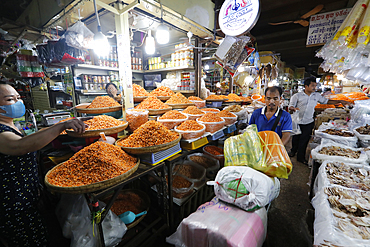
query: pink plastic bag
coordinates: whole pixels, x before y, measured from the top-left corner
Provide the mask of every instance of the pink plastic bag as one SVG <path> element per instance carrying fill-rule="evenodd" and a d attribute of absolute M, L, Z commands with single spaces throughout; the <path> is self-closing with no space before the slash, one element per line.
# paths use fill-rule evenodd
<path fill-rule="evenodd" d="M 230 205 L 220 201 L 215 197 L 209 202 L 202 205 L 193 213 L 182 221 L 178 227 L 176 233 L 165 239 L 168 243 L 184 247 L 210 247 L 214 246 L 221 247 L 225 246 L 236 247 L 242 246 L 245 247 L 258 247 L 262 246 L 266 236 L 267 226 L 267 213 L 264 207 L 253 212 L 247 212 L 235 206 Z"/>

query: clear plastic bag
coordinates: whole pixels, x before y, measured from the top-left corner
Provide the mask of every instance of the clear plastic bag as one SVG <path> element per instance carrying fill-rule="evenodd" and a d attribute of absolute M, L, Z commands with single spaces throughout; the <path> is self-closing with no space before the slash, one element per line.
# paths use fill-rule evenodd
<path fill-rule="evenodd" d="M 149 117 L 149 112 L 148 110 L 132 109 L 127 109 L 126 112 L 126 120 L 131 131 L 134 131 L 147 122 Z"/>
<path fill-rule="evenodd" d="M 197 119 L 196 121 L 200 124 L 201 124 L 205 125 L 206 129 L 206 132 L 214 133 L 218 131 L 223 128 L 225 124 L 225 120 L 218 122 L 204 122 L 200 121 Z"/>
<path fill-rule="evenodd" d="M 206 128 L 204 124 L 200 124 L 203 126 L 203 129 L 195 131 L 188 131 L 178 130 L 176 125 L 174 130 L 182 135 L 182 139 L 187 140 L 195 139 L 200 137 L 203 136 L 206 130 Z"/>
<path fill-rule="evenodd" d="M 171 130 L 172 129 L 179 125 L 189 119 L 188 118 L 186 115 L 186 118 L 182 119 L 161 119 L 161 117 L 158 117 L 156 121 L 161 123 L 166 127 Z"/>
<path fill-rule="evenodd" d="M 93 47 L 93 43 L 94 33 L 89 30 L 82 21 L 77 21 L 74 25 L 67 29 L 66 33 L 61 37 L 66 39 L 66 43 L 70 46 L 79 49 L 92 49 Z"/>
<path fill-rule="evenodd" d="M 216 196 L 210 201 L 198 207 L 197 211 L 193 213 L 182 221 L 178 227 L 176 232 L 166 239 L 167 242 L 178 247 L 207 247 L 212 246 L 227 247 L 235 247 L 239 246 L 250 247 L 260 247 L 263 245 L 267 231 L 267 213 L 265 207 L 253 212 L 247 212 L 235 206 L 227 204 L 219 200 Z"/>
<path fill-rule="evenodd" d="M 201 108 L 205 107 L 206 105 L 206 101 L 205 100 L 201 101 L 191 100 L 190 101 L 195 104 L 196 107 Z"/>
<path fill-rule="evenodd" d="M 194 187 L 195 189 L 199 189 L 205 182 L 206 174 L 206 169 L 203 167 L 192 162 L 186 160 L 182 162 L 174 165 L 173 168 L 173 174 L 175 175 L 179 174 L 189 179 L 189 181 L 193 182 L 194 183 Z"/>
<path fill-rule="evenodd" d="M 351 137 L 347 137 L 336 135 L 332 135 L 322 132 L 329 129 L 335 129 L 342 130 L 342 128 L 336 128 L 336 126 L 333 121 L 330 123 L 323 123 L 323 124 L 319 126 L 318 130 L 315 130 L 315 136 L 318 137 L 322 138 L 329 139 L 334 142 L 350 146 L 351 147 L 356 148 L 357 146 L 358 138 L 355 136 Z M 345 132 L 349 132 L 351 131 L 347 131 Z"/>
<path fill-rule="evenodd" d="M 299 115 L 299 111 L 295 111 L 292 115 L 292 135 L 297 135 L 301 134 L 301 131 L 299 125 L 300 120 Z"/>
<path fill-rule="evenodd" d="M 266 175 L 249 167 L 234 166 L 229 166 L 221 169 L 217 174 L 215 181 L 208 181 L 206 185 L 213 185 L 215 194 L 218 198 L 224 201 L 235 205 L 247 211 L 253 211 L 265 206 L 278 197 L 280 190 L 280 183 L 278 179 L 269 177 Z"/>
<path fill-rule="evenodd" d="M 262 150 L 262 146 L 258 135 L 257 126 L 254 124 L 248 126 L 243 134 L 231 137 L 225 140 L 224 146 L 225 166 L 248 166 L 257 169 L 257 167 L 264 166 L 265 162 Z"/>
<path fill-rule="evenodd" d="M 205 168 L 206 170 L 206 174 L 207 178 L 213 179 L 217 176 L 216 175 L 220 168 L 220 164 L 219 161 L 209 156 L 202 153 L 195 153 L 187 156 L 187 159 Z"/>
<path fill-rule="evenodd" d="M 234 124 L 237 120 L 238 117 L 236 116 L 234 117 L 221 117 L 225 120 L 225 124 L 226 126 Z"/>
<path fill-rule="evenodd" d="M 196 119 L 201 117 L 205 114 L 204 113 L 199 115 L 195 115 L 186 113 L 181 113 L 184 114 L 188 116 L 188 120 L 196 120 Z"/>

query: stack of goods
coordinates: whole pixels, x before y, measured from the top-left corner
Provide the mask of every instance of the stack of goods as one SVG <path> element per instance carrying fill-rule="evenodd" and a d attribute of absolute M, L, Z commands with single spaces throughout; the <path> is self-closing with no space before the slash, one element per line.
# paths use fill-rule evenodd
<path fill-rule="evenodd" d="M 219 164 L 218 160 L 201 153 L 194 153 L 196 154 L 192 154 L 187 157 L 188 159 L 189 160 L 205 168 L 206 170 L 206 174 L 207 178 L 214 179 L 217 173 L 220 168 L 220 164 Z"/>
<path fill-rule="evenodd" d="M 149 121 L 141 126 L 131 134 L 128 138 L 120 140 L 116 143 L 120 146 L 127 147 L 147 147 L 159 145 L 171 142 L 180 137 L 176 132 L 171 131 L 160 123 L 155 121 Z"/>
<path fill-rule="evenodd" d="M 134 167 L 137 163 L 137 159 L 127 154 L 120 148 L 107 143 L 98 141 L 84 148 L 78 152 L 67 161 L 56 167 L 49 172 L 46 177 L 48 183 L 56 186 L 67 187 L 71 187 L 87 185 L 103 181 L 122 175 Z"/>
<path fill-rule="evenodd" d="M 335 124 L 333 123 L 335 122 L 331 122 L 327 123 L 323 123 L 318 129 L 319 130 L 315 130 L 315 136 L 320 138 L 323 140 L 327 139 L 333 142 L 334 142 L 346 145 L 350 147 L 357 147 L 358 138 L 351 132 L 347 130 L 348 131 L 346 131 L 344 126 L 339 126 Z"/>
<path fill-rule="evenodd" d="M 193 103 L 194 103 L 196 107 L 200 108 L 205 107 L 206 101 L 201 99 L 201 98 L 194 96 L 190 96 L 188 99 Z"/>
<path fill-rule="evenodd" d="M 239 105 L 233 105 L 229 106 L 223 109 L 230 112 L 231 112 L 237 116 L 239 120 L 240 119 L 246 119 L 248 117 L 248 113 L 246 108 L 244 108 Z"/>
<path fill-rule="evenodd" d="M 317 104 L 315 107 L 315 109 L 324 109 L 331 108 L 335 108 L 335 106 L 331 104 Z"/>
<path fill-rule="evenodd" d="M 223 110 L 219 112 L 218 111 L 217 116 L 222 117 L 225 121 L 225 125 L 229 125 L 234 124 L 237 120 L 238 116 L 226 110 Z"/>
<path fill-rule="evenodd" d="M 36 56 L 27 55 L 23 54 L 16 54 L 18 72 L 21 77 L 45 77 L 42 67 L 39 63 Z"/>
<path fill-rule="evenodd" d="M 369 147 L 370 145 L 370 125 L 366 124 L 367 125 L 363 126 L 357 128 L 353 130 L 355 134 L 358 138 L 362 147 Z"/>
<path fill-rule="evenodd" d="M 317 117 L 315 121 L 315 126 L 316 130 L 323 122 L 328 122 L 332 120 L 335 122 L 341 121 L 342 120 L 347 121 L 351 117 L 348 111 L 344 109 L 337 109 L 327 108 L 329 109 L 325 109 L 321 114 L 317 115 Z"/>
<path fill-rule="evenodd" d="M 163 86 L 161 86 L 157 88 L 150 93 L 151 96 L 164 96 L 168 97 L 169 96 L 173 96 L 175 94 L 170 88 Z"/>
<path fill-rule="evenodd" d="M 205 125 L 197 123 L 196 121 L 192 120 L 188 120 L 175 127 L 175 131 L 181 134 L 183 139 L 187 140 L 194 139 L 200 137 L 204 135 L 206 129 Z"/>
<path fill-rule="evenodd" d="M 366 162 L 368 158 L 366 154 L 362 149 L 354 148 L 348 146 L 343 144 L 336 143 L 332 143 L 328 143 L 322 144 L 311 151 L 312 157 L 317 160 L 323 161 L 327 160 L 344 162 L 357 163 L 362 163 Z"/>
<path fill-rule="evenodd" d="M 133 88 L 133 97 L 143 97 L 151 95 L 144 89 L 144 88 L 139 85 L 135 84 L 132 84 Z"/>
<path fill-rule="evenodd" d="M 188 99 L 183 95 L 181 93 L 177 93 L 174 95 L 172 95 L 170 99 L 165 102 L 167 104 L 189 104 L 191 103 L 189 99 Z"/>
<path fill-rule="evenodd" d="M 327 246 L 367 246 L 370 240 L 370 226 L 369 222 L 370 208 L 370 198 L 369 194 L 370 190 L 370 168 L 366 165 L 326 161 L 320 166 L 317 178 L 317 188 L 315 196 L 312 201 L 316 215 L 321 215 L 315 219 L 314 227 L 315 231 L 315 244 L 320 245 L 324 244 Z"/>
<path fill-rule="evenodd" d="M 280 137 L 274 132 L 270 131 L 265 131 L 258 133 L 257 126 L 254 124 L 247 127 L 245 132 L 240 135 L 230 137 L 224 142 L 225 166 L 248 166 L 262 172 L 271 177 L 288 178 L 288 177 L 292 170 L 292 164 L 285 148 L 281 141 Z"/>
<path fill-rule="evenodd" d="M 241 100 L 241 98 L 237 95 L 232 93 L 227 96 L 228 101 L 226 102 L 231 102 L 235 101 L 240 102 Z"/>
<path fill-rule="evenodd" d="M 122 106 L 118 103 L 112 98 L 108 96 L 97 96 L 87 108 L 104 108 L 109 107 Z"/>
<path fill-rule="evenodd" d="M 173 129 L 174 127 L 179 125 L 188 119 L 189 118 L 185 115 L 176 110 L 173 110 L 166 113 L 160 117 L 158 117 L 157 121 L 161 123 L 166 127 L 169 129 Z"/>
<path fill-rule="evenodd" d="M 160 100 L 156 97 L 154 96 L 150 96 L 147 98 L 134 108 L 137 109 L 167 109 L 171 107 L 165 104 Z"/>
<path fill-rule="evenodd" d="M 128 109 L 130 110 L 126 110 L 126 119 L 128 123 L 128 125 L 131 131 L 134 131 L 142 125 L 146 123 L 148 121 L 149 113 L 147 110 L 139 109 Z"/>
<path fill-rule="evenodd" d="M 181 112 L 187 115 L 189 120 L 195 120 L 200 117 L 204 115 L 205 113 L 199 109 L 195 106 L 190 106 L 188 107 L 184 110 Z"/>
<path fill-rule="evenodd" d="M 218 131 L 223 128 L 225 124 L 225 120 L 214 113 L 206 113 L 206 114 L 196 120 L 197 122 L 205 125 L 206 127 L 206 132 L 214 133 Z"/>

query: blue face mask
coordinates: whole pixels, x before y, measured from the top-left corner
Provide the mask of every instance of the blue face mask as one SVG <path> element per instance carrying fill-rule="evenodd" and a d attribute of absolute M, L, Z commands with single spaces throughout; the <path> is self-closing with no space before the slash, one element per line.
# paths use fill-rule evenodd
<path fill-rule="evenodd" d="M 0 106 L 0 108 L 6 111 L 6 113 L 0 113 L 1 115 L 12 118 L 17 118 L 21 117 L 25 114 L 26 108 L 25 110 L 25 106 L 22 101 L 17 101 L 16 103 L 9 105 Z"/>

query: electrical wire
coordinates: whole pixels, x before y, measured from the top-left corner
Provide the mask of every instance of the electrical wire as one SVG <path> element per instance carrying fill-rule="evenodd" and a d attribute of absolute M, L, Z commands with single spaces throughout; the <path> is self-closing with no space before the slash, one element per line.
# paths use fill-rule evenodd
<path fill-rule="evenodd" d="M 96 0 L 93 0 L 95 13 L 98 25 L 98 31 L 101 32 L 101 26 L 98 13 L 97 10 Z"/>

